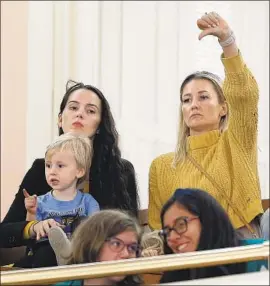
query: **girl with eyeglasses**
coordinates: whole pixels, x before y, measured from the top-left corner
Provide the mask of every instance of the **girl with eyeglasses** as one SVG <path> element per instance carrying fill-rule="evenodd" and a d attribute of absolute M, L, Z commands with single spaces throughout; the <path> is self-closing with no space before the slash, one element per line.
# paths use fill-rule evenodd
<path fill-rule="evenodd" d="M 164 205 L 161 212 L 161 219 L 162 229 L 160 233 L 164 240 L 164 254 L 183 253 L 197 251 L 218 249 L 223 248 L 240 246 L 240 241 L 232 224 L 228 215 L 218 202 L 210 195 L 206 192 L 198 189 L 177 189 L 171 198 Z M 176 281 L 180 281 L 234 274 L 246 272 L 246 263 L 233 263 L 235 264 L 220 265 L 214 266 L 180 270 L 165 272 L 162 277 L 160 283 L 166 283 Z"/>
<path fill-rule="evenodd" d="M 86 219 L 78 226 L 73 235 L 70 244 L 61 228 L 57 227 L 52 228 L 48 234 L 50 239 L 53 239 L 58 242 L 58 250 L 56 254 L 61 254 L 67 258 L 67 264 L 76 264 L 100 262 L 125 259 L 140 257 L 140 243 L 142 232 L 140 227 L 135 218 L 122 211 L 116 210 L 102 210 L 92 215 Z M 106 277 L 102 278 L 67 281 L 54 284 L 58 286 L 62 285 L 71 286 L 96 285 L 141 285 L 141 278 L 137 275 L 124 276 Z M 70 246 L 69 250 L 66 248 Z"/>

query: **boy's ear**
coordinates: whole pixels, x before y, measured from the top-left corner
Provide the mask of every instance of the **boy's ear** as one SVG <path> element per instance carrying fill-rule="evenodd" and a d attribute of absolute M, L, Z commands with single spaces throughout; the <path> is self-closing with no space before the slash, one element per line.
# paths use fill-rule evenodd
<path fill-rule="evenodd" d="M 78 179 L 84 176 L 85 174 L 85 169 L 83 168 L 81 168 L 77 170 L 77 177 Z"/>

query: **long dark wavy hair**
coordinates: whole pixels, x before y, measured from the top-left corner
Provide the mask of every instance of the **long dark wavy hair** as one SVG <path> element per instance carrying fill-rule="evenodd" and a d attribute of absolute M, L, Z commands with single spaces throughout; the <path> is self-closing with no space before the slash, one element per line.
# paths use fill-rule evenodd
<path fill-rule="evenodd" d="M 228 215 L 216 199 L 205 191 L 198 189 L 185 188 L 187 189 L 177 189 L 169 200 L 163 206 L 160 217 L 161 219 L 162 229 L 164 226 L 164 216 L 170 207 L 175 204 L 182 206 L 195 216 L 198 216 L 202 227 L 199 243 L 197 251 L 206 250 L 210 250 L 222 248 L 240 246 L 240 242 L 236 232 L 230 220 Z M 213 269 L 205 267 L 198 269 L 192 269 L 192 279 L 207 277 L 209 273 L 222 273 L 226 274 L 241 273 L 245 272 L 246 267 L 246 263 L 237 263 L 214 267 L 218 270 L 213 272 Z M 164 253 L 169 255 L 173 253 L 167 243 L 166 239 L 164 239 Z M 186 269 L 184 272 L 178 271 L 176 273 L 177 280 L 179 275 L 185 276 Z"/>
<path fill-rule="evenodd" d="M 131 172 L 134 171 L 133 166 L 127 161 L 130 166 L 125 166 L 121 157 L 121 153 L 118 144 L 118 140 L 119 136 L 115 126 L 115 123 L 110 108 L 109 104 L 102 92 L 97 88 L 91 85 L 86 85 L 80 82 L 69 80 L 66 85 L 66 92 L 62 100 L 60 107 L 59 116 L 62 115 L 71 94 L 78 89 L 84 89 L 92 91 L 97 95 L 101 102 L 101 121 L 98 128 L 99 132 L 95 136 L 93 140 L 93 150 L 94 152 L 89 177 L 89 183 L 91 191 L 91 195 L 98 201 L 101 209 L 108 208 L 116 208 L 130 211 L 137 216 L 139 206 L 137 186 L 135 181 L 133 192 L 134 198 L 131 198 L 127 188 L 127 179 L 123 175 L 127 168 L 132 168 Z M 64 134 L 63 129 L 59 126 L 59 135 Z M 137 200 L 135 202 L 131 200 Z"/>

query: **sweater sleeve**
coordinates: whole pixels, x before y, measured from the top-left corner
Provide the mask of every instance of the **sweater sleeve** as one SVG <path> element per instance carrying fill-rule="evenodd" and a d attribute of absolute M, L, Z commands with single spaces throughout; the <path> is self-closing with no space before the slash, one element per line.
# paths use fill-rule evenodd
<path fill-rule="evenodd" d="M 258 108 L 259 92 L 257 83 L 253 75 L 244 62 L 240 52 L 237 56 L 230 58 L 224 58 L 222 54 L 222 61 L 225 68 L 225 78 L 223 86 L 224 94 L 229 106 L 229 122 L 228 131 L 229 137 L 238 143 L 238 145 L 242 147 L 245 152 L 248 152 L 256 147 L 257 138 L 258 116 Z"/>
<path fill-rule="evenodd" d="M 157 230 L 161 229 L 160 217 L 160 213 L 162 206 L 159 193 L 157 181 L 158 174 L 157 173 L 157 168 L 156 164 L 157 164 L 156 158 L 152 163 L 150 167 L 149 176 L 149 194 L 148 215 L 148 221 L 149 227 L 153 230 Z"/>

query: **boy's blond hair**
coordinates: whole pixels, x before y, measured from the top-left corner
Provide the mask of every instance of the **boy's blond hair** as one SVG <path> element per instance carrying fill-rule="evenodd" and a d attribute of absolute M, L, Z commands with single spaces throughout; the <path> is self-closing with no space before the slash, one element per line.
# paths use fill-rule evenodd
<path fill-rule="evenodd" d="M 45 159 L 50 159 L 56 152 L 67 151 L 65 150 L 71 151 L 74 155 L 75 160 L 78 168 L 85 170 L 85 175 L 79 178 L 77 182 L 77 186 L 83 182 L 88 178 L 89 170 L 91 166 L 91 163 L 93 155 L 93 150 L 92 141 L 88 137 L 81 135 L 77 135 L 69 133 L 66 133 L 59 136 L 49 145 L 47 147 L 45 155 Z"/>

